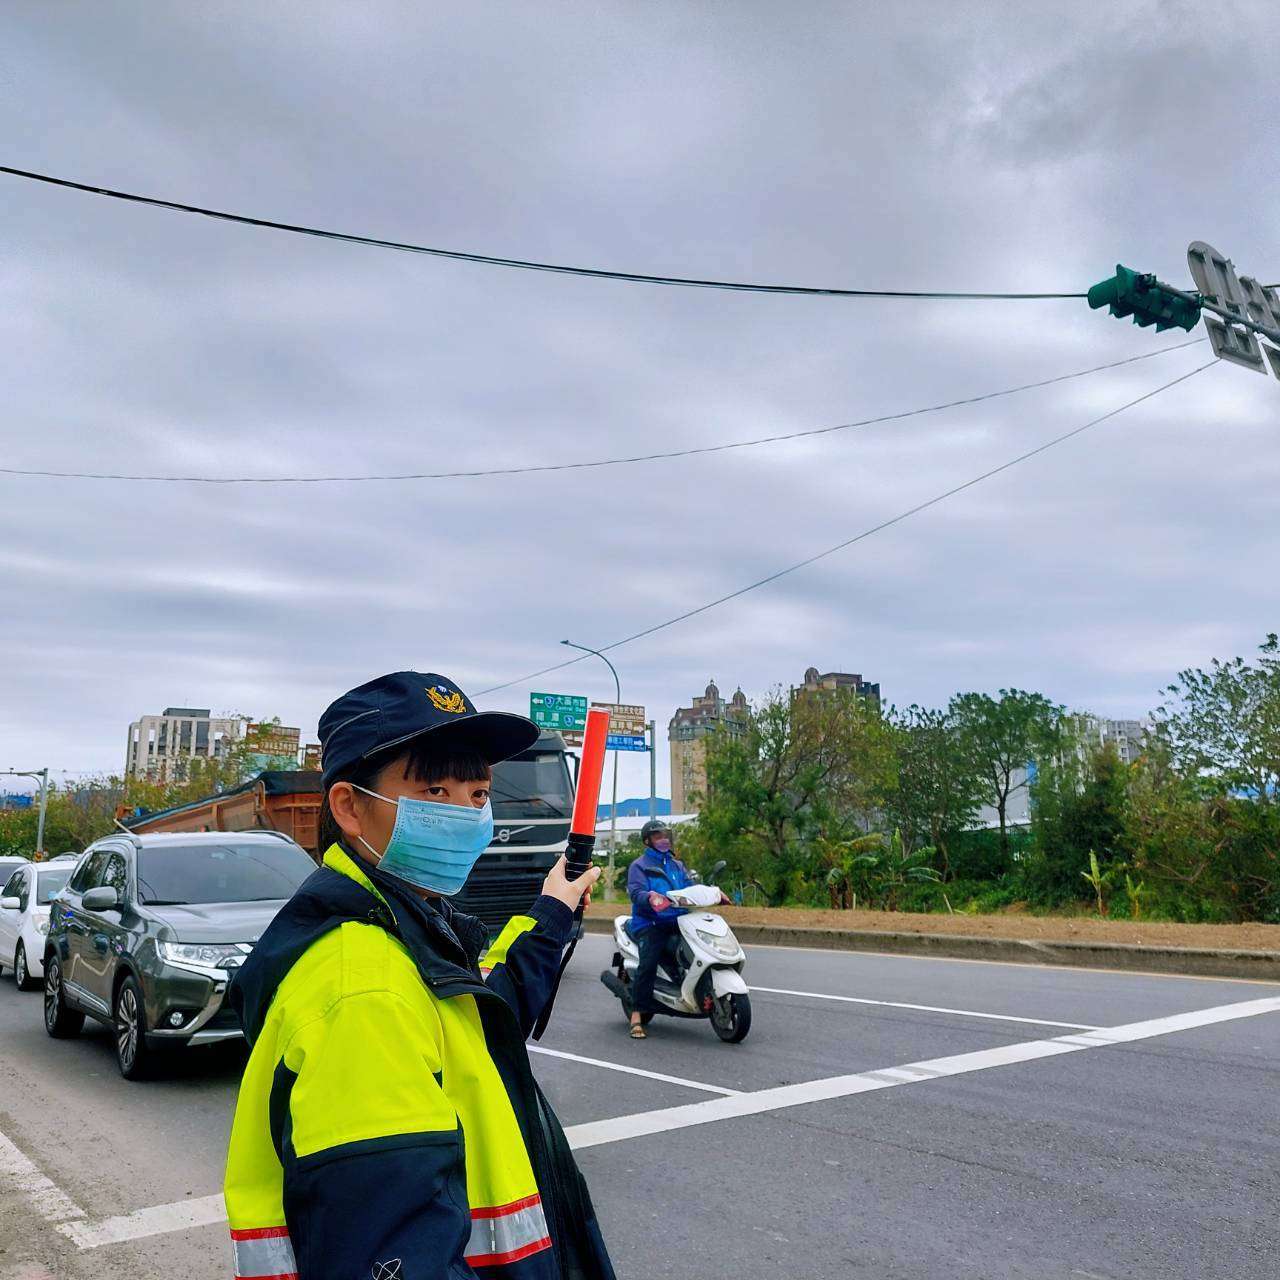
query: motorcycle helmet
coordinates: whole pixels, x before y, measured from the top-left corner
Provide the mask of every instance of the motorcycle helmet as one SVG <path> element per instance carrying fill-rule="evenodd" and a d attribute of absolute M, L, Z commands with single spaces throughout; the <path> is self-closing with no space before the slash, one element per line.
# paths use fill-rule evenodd
<path fill-rule="evenodd" d="M 661 820 L 654 818 L 646 822 L 640 832 L 642 845 L 649 846 L 652 839 L 660 834 L 665 834 L 670 838 L 671 830 L 669 825 Z"/>

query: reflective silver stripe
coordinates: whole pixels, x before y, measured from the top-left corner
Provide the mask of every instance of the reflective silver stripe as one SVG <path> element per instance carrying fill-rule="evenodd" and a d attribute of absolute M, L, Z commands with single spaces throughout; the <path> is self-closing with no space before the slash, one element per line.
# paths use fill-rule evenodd
<path fill-rule="evenodd" d="M 278 1234 L 257 1234 L 249 1232 L 232 1232 L 232 1238 L 235 1256 L 235 1274 L 238 1280 L 256 1280 L 263 1278 L 297 1277 L 297 1267 L 295 1257 L 287 1231 L 281 1228 Z"/>
<path fill-rule="evenodd" d="M 540 1199 L 535 1196 L 508 1208 L 473 1210 L 471 1236 L 464 1255 L 471 1265 L 481 1265 L 482 1259 L 492 1263 L 508 1259 L 514 1254 L 525 1256 L 526 1252 L 537 1252 L 539 1247 L 550 1247 L 549 1232 Z"/>

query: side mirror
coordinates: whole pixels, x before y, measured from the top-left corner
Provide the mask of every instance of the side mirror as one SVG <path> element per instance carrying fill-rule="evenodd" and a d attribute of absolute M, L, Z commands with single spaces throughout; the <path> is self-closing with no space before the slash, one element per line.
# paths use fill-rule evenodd
<path fill-rule="evenodd" d="M 14 895 L 0 899 L 0 909 L 12 911 L 16 911 L 20 910 L 20 899 Z"/>
<path fill-rule="evenodd" d="M 85 910 L 98 913 L 119 909 L 119 897 L 115 887 L 99 886 L 85 892 L 82 898 L 82 904 Z"/>
<path fill-rule="evenodd" d="M 727 866 L 727 861 L 722 859 L 717 861 L 712 867 L 710 874 L 710 880 L 712 884 L 716 883 L 720 874 Z"/>

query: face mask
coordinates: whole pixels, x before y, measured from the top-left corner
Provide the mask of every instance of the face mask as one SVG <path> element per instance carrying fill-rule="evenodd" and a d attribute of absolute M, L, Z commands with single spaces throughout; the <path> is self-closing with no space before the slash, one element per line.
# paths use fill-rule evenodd
<path fill-rule="evenodd" d="M 655 838 L 652 842 L 653 849 L 664 856 L 670 852 L 672 846 L 670 838 Z"/>
<path fill-rule="evenodd" d="M 391 836 L 378 864 L 379 869 L 413 886 L 446 896 L 456 894 L 462 887 L 479 857 L 493 840 L 492 806 L 488 803 L 482 808 L 401 797 L 395 801 L 359 786 L 360 791 L 397 806 L 397 816 Z M 362 837 L 358 837 L 376 859 L 377 853 Z"/>

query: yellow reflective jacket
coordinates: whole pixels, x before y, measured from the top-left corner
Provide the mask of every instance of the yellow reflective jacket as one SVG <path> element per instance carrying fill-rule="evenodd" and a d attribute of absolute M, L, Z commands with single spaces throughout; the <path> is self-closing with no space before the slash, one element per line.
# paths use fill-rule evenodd
<path fill-rule="evenodd" d="M 240 1280 L 364 1280 L 368 1277 L 432 1280 L 476 1275 L 511 1280 L 614 1280 L 587 1192 L 558 1122 L 533 1078 L 524 1041 L 550 993 L 573 916 L 566 906 L 546 896 L 510 922 L 485 957 L 487 981 L 475 964 L 487 938 L 483 925 L 440 900 L 428 904 L 335 846 L 265 932 L 232 984 L 231 995 L 252 1050 L 239 1093 L 228 1156 L 224 1191 Z"/>

